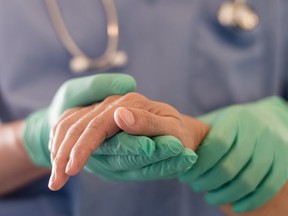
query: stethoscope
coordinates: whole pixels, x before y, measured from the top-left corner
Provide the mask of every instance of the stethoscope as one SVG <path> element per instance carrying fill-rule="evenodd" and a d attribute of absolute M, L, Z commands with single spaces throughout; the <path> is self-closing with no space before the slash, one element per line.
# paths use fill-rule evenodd
<path fill-rule="evenodd" d="M 113 68 L 122 67 L 126 65 L 128 61 L 127 55 L 124 51 L 118 50 L 119 34 L 119 28 L 117 12 L 114 1 L 112 0 L 102 0 L 102 2 L 105 12 L 107 20 L 107 44 L 106 49 L 100 57 L 93 59 L 86 55 L 79 47 L 73 39 L 68 30 L 61 15 L 57 1 L 58 0 L 46 0 L 47 7 L 53 24 L 62 43 L 66 49 L 72 56 L 69 65 L 71 71 L 77 74 L 85 72 L 92 69 L 96 69 L 100 71 L 108 70 Z"/>
<path fill-rule="evenodd" d="M 69 64 L 70 70 L 76 74 L 83 73 L 89 70 L 94 69 L 101 71 L 122 67 L 126 65 L 128 61 L 128 56 L 124 51 L 118 50 L 119 34 L 119 27 L 117 11 L 116 9 L 114 0 L 101 0 L 104 8 L 107 20 L 107 44 L 105 52 L 100 57 L 93 59 L 86 55 L 79 47 L 73 39 L 68 30 L 61 15 L 57 1 L 58 0 L 46 0 L 47 7 L 53 24 L 63 45 L 72 57 Z M 249 6 L 246 0 L 233 0 L 222 3 L 218 12 L 218 21 L 222 26 L 229 27 L 236 27 L 243 30 L 248 31 L 255 29 L 259 23 L 259 17 L 253 8 Z"/>

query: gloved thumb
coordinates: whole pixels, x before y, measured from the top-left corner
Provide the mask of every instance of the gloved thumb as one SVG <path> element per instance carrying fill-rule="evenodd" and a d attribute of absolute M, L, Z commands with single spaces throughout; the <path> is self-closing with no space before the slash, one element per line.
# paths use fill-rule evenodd
<path fill-rule="evenodd" d="M 136 86 L 136 82 L 132 76 L 125 74 L 97 74 L 95 75 L 72 79 L 64 83 L 57 92 L 50 106 L 49 111 L 53 119 L 50 119 L 50 123 L 56 123 L 58 119 L 62 114 L 66 110 L 74 107 L 81 106 L 90 105 L 100 101 L 111 95 L 122 95 L 135 90 Z"/>

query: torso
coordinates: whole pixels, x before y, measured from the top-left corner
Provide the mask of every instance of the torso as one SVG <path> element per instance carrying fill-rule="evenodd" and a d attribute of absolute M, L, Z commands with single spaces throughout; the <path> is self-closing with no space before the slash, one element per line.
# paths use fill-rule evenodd
<path fill-rule="evenodd" d="M 253 101 L 272 95 L 288 96 L 286 59 L 287 53 L 288 30 L 285 26 L 285 9 L 288 9 L 288 4 L 284 1 L 255 0 L 250 2 L 258 12 L 261 19 L 260 27 L 250 32 L 224 28 L 218 24 L 215 15 L 222 1 L 198 0 L 133 0 L 117 0 L 116 4 L 120 22 L 120 49 L 125 50 L 130 60 L 126 67 L 108 72 L 128 73 L 134 76 L 138 84 L 138 91 L 150 98 L 168 103 L 175 107 L 181 112 L 195 116 L 228 105 Z M 0 2 L 0 85 L 1 91 L 0 100 L 1 106 L 0 115 L 1 121 L 11 121 L 23 118 L 34 110 L 48 106 L 57 89 L 65 80 L 75 77 L 69 70 L 68 65 L 70 54 L 63 48 L 51 23 L 43 0 L 9 1 Z M 196 195 L 187 187 L 174 180 L 142 183 L 125 183 L 107 182 L 85 173 L 70 181 L 70 193 L 64 191 L 59 193 L 59 202 L 66 203 L 67 208 L 60 208 L 55 194 L 48 191 L 45 179 L 41 184 L 42 186 L 35 190 L 34 202 L 42 203 L 35 212 L 42 211 L 41 206 L 55 212 L 51 215 L 165 215 L 219 215 L 218 209 L 206 205 L 201 195 Z M 99 0 L 76 1 L 62 0 L 60 5 L 67 25 L 78 45 L 90 56 L 97 57 L 105 50 L 106 42 L 104 11 Z M 0 200 L 0 211 L 15 211 L 6 200 Z M 29 211 L 29 205 L 13 201 L 19 204 L 18 215 L 22 205 L 22 212 Z M 41 201 L 41 196 L 48 200 L 53 200 L 44 205 Z"/>

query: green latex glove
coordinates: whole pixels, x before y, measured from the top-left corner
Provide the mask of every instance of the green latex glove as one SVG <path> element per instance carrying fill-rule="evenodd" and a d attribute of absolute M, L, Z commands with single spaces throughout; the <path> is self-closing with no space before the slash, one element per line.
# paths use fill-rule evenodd
<path fill-rule="evenodd" d="M 89 105 L 102 100 L 111 95 L 118 94 L 124 94 L 135 90 L 136 85 L 135 81 L 131 76 L 122 74 L 100 74 L 91 76 L 73 79 L 64 83 L 59 89 L 55 95 L 49 107 L 45 109 L 32 113 L 25 121 L 25 124 L 23 132 L 23 142 L 27 152 L 36 165 L 50 167 L 50 153 L 48 149 L 49 135 L 52 124 L 53 125 L 57 122 L 63 112 L 68 109 L 79 106 Z M 147 147 L 149 150 L 149 146 L 141 146 L 145 149 Z"/>
<path fill-rule="evenodd" d="M 271 97 L 254 103 L 232 106 L 201 117 L 201 120 L 211 125 L 211 130 L 197 151 L 199 158 L 196 164 L 186 173 L 180 177 L 180 181 L 187 183 L 196 191 L 206 191 L 206 200 L 211 204 L 217 205 L 231 203 L 234 211 L 239 213 L 253 210 L 260 207 L 267 202 L 278 192 L 287 181 L 288 173 L 288 103 L 279 97 Z"/>
<path fill-rule="evenodd" d="M 185 149 L 177 138 L 170 136 L 160 136 L 150 139 L 151 144 L 155 147 L 155 149 L 150 156 L 144 155 L 119 155 L 115 150 L 115 156 L 102 154 L 102 150 L 107 148 L 111 143 L 115 143 L 113 140 L 117 137 L 115 136 L 103 143 L 97 151 L 92 154 L 85 167 L 90 172 L 108 180 L 129 181 L 135 181 L 154 180 L 174 178 L 185 172 L 192 167 L 192 165 L 196 162 L 197 156 L 191 149 Z M 122 135 L 127 138 L 131 138 L 135 141 L 136 137 L 138 142 L 142 143 L 145 141 L 147 142 L 149 138 L 145 137 L 128 135 L 122 132 Z M 123 142 L 123 137 L 119 140 Z"/>

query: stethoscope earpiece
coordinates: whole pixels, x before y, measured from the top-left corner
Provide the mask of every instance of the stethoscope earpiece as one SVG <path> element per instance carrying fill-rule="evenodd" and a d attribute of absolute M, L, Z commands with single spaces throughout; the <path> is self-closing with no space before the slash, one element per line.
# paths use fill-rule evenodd
<path fill-rule="evenodd" d="M 221 25 L 227 27 L 237 27 L 243 30 L 248 31 L 255 29 L 259 24 L 259 17 L 255 10 L 250 7 L 246 2 L 246 0 L 236 0 L 232 1 L 228 2 L 224 2 L 220 7 L 220 8 L 218 12 L 218 20 Z"/>
<path fill-rule="evenodd" d="M 69 68 L 76 74 L 80 74 L 86 71 L 90 68 L 91 63 L 88 58 L 87 58 L 84 56 L 76 56 L 72 57 L 69 63 Z"/>

